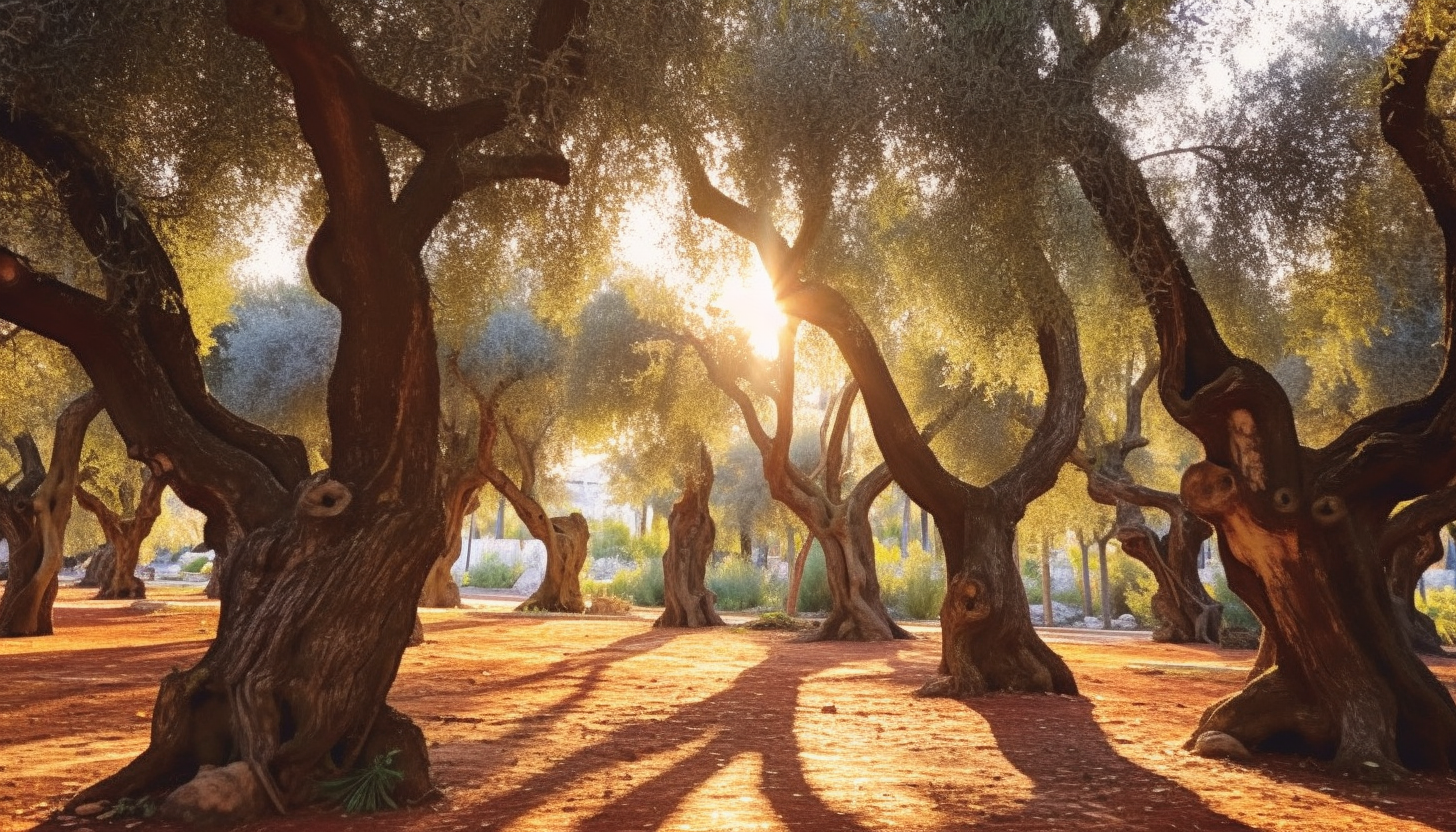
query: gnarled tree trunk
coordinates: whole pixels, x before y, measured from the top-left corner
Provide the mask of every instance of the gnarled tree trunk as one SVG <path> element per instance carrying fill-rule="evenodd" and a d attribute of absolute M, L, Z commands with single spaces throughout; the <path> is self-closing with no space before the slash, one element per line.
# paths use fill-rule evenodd
<path fill-rule="evenodd" d="M 217 638 L 196 666 L 167 676 L 154 705 L 151 744 L 132 764 L 74 797 L 69 805 L 156 793 L 191 778 L 200 765 L 244 761 L 278 811 L 315 801 L 317 783 L 391 748 L 406 776 L 393 798 L 414 801 L 430 790 L 425 746 L 420 731 L 384 703 L 415 619 L 415 602 L 446 530 L 439 480 L 439 381 L 429 285 L 419 254 L 438 222 L 464 192 L 489 182 L 530 176 L 565 183 L 567 165 L 558 154 L 494 158 L 466 150 L 506 126 L 517 106 L 535 107 L 545 92 L 537 82 L 519 88 L 513 101 L 486 98 L 439 111 L 380 86 L 355 61 L 349 42 L 317 0 L 231 1 L 226 6 L 232 28 L 261 42 L 289 82 L 303 138 L 313 152 L 330 210 L 309 247 L 307 265 L 313 286 L 341 311 L 341 336 L 328 393 L 332 469 L 309 476 L 301 443 L 248 424 L 222 408 L 207 394 L 180 282 L 140 208 L 86 146 L 7 101 L 0 109 L 0 135 L 32 158 L 47 175 L 106 279 L 109 299 L 98 298 L 33 270 L 19 257 L 0 249 L 0 316 L 68 346 L 93 380 L 132 456 L 167 474 L 180 498 L 207 515 L 206 541 L 216 549 L 222 609 Z M 543 0 L 530 33 L 529 56 L 544 62 L 587 11 L 584 0 Z M 422 158 L 396 196 L 378 135 L 382 124 L 419 146 Z"/>
<path fill-rule="evenodd" d="M 1260 664 L 1268 665 L 1243 688 L 1206 709 L 1193 737 L 1212 730 L 1231 735 L 1248 747 L 1295 741 L 1312 752 L 1331 756 L 1338 768 L 1372 777 L 1396 777 L 1405 767 L 1446 768 L 1456 759 L 1456 702 L 1413 651 L 1392 599 L 1377 546 L 1398 503 L 1441 493 L 1456 474 L 1456 371 L 1451 352 L 1456 293 L 1456 165 L 1444 143 L 1445 126 L 1427 102 L 1429 81 L 1448 34 L 1432 30 L 1423 8 L 1415 8 L 1397 47 L 1400 80 L 1387 79 L 1381 107 L 1381 127 L 1419 183 L 1445 238 L 1446 363 L 1432 391 L 1420 399 L 1374 413 L 1356 422 L 1326 448 L 1301 447 L 1287 395 L 1263 366 L 1234 354 L 1225 344 L 1137 167 L 1091 99 L 1091 76 L 1075 78 L 1064 92 L 1069 161 L 1090 204 L 1139 283 L 1153 317 L 1161 354 L 1159 393 L 1171 416 L 1200 440 L 1207 458 L 1186 470 L 1180 492 L 1187 507 L 1214 526 L 1231 586 L 1265 625 Z M 1091 44 L 1063 43 L 1063 48 L 1103 55 L 1126 35 L 1126 23 L 1112 14 Z"/>
<path fill-rule="evenodd" d="M 1156 363 L 1149 361 L 1128 389 L 1124 435 L 1097 448 L 1094 459 L 1075 451 L 1070 460 L 1086 474 L 1088 495 L 1096 502 L 1115 507 L 1116 517 L 1113 532 L 1124 552 L 1153 571 L 1157 585 L 1151 605 L 1158 624 L 1153 634 L 1153 641 L 1174 643 L 1197 642 L 1218 644 L 1222 618 L 1222 606 L 1210 597 L 1197 571 L 1202 544 L 1212 535 L 1212 527 L 1189 511 L 1178 495 L 1137 485 L 1125 466 L 1128 454 L 1149 444 L 1142 434 L 1142 399 L 1156 376 Z M 1146 523 L 1143 508 L 1159 509 L 1169 517 L 1169 532 L 1160 535 Z"/>
<path fill-rule="evenodd" d="M 584 612 L 585 606 L 580 586 L 580 574 L 588 554 L 589 528 L 584 516 L 576 511 L 569 515 L 548 518 L 550 531 L 545 541 L 547 556 L 542 583 L 528 599 L 518 606 L 517 610 L 578 613 Z"/>
<path fill-rule="evenodd" d="M 122 513 L 113 512 L 100 497 L 91 493 L 82 485 L 77 488 L 77 500 L 83 508 L 95 515 L 106 537 L 108 550 L 97 554 L 97 599 L 139 599 L 145 597 L 145 583 L 135 576 L 141 546 L 160 516 L 162 499 L 166 486 L 165 478 L 144 470 L 142 489 L 134 504 L 130 483 L 124 483 L 120 486 Z"/>
<path fill-rule="evenodd" d="M 93 390 L 72 401 L 58 417 L 49 469 L 29 499 L 29 506 L 15 505 L 12 510 L 29 514 L 27 535 L 18 546 L 11 544 L 8 579 L 0 599 L 0 637 L 52 635 L 52 606 L 58 590 L 58 577 L 63 561 L 66 529 L 71 515 L 76 487 L 80 474 L 80 457 L 88 426 L 102 408 L 102 398 Z"/>
<path fill-rule="evenodd" d="M 918 431 L 869 326 L 842 294 L 825 284 L 804 279 L 802 270 L 826 218 L 832 190 L 827 181 L 818 181 L 792 246 L 775 228 L 770 218 L 736 201 L 714 186 L 696 153 L 683 148 L 678 154 L 693 211 L 755 244 L 784 312 L 824 330 L 835 342 L 862 392 L 876 441 L 896 483 L 934 518 L 945 550 L 948 590 L 942 609 L 942 677 L 925 686 L 926 695 L 972 696 L 1000 690 L 1076 693 L 1076 684 L 1068 667 L 1034 632 L 1013 546 L 1015 528 L 1030 501 L 1050 488 L 1079 435 L 1085 391 L 1076 326 L 1071 306 L 1043 252 L 1029 245 L 1022 258 L 1036 303 L 1031 304 L 1040 356 L 1048 381 L 1048 396 L 1042 417 L 1016 465 L 986 487 L 973 486 L 948 473 Z"/>
<path fill-rule="evenodd" d="M 672 506 L 668 519 L 668 545 L 663 557 L 664 587 L 664 611 L 653 625 L 657 627 L 699 627 L 720 626 L 724 623 L 715 608 L 715 595 L 705 585 L 706 568 L 714 549 L 716 527 L 709 509 L 713 477 L 712 461 L 705 444 L 699 443 L 697 462 L 685 478 L 682 495 Z"/>
<path fill-rule="evenodd" d="M 775 434 L 769 437 L 750 398 L 739 385 L 737 374 L 718 361 L 704 341 L 690 336 L 681 336 L 694 346 L 714 383 L 731 398 L 743 414 L 751 439 L 759 450 L 771 496 L 794 514 L 808 529 L 808 541 L 818 540 L 823 553 L 832 607 L 823 625 L 800 636 L 803 640 L 874 641 L 913 637 L 892 619 L 882 600 L 874 560 L 873 537 L 867 534 L 852 535 L 848 514 L 848 501 L 842 497 L 845 451 L 844 446 L 850 411 L 859 389 L 853 381 L 846 384 L 826 412 L 821 430 L 821 460 L 816 471 L 806 474 L 788 458 L 794 422 L 795 353 L 799 323 L 795 319 L 781 329 L 774 398 L 775 406 Z M 796 604 L 802 567 L 796 563 L 791 596 Z M 867 512 L 868 502 L 860 506 Z"/>

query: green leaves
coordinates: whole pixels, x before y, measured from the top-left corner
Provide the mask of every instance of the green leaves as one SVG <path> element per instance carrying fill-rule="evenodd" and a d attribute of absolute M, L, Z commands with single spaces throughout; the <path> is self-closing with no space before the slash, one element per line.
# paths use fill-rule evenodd
<path fill-rule="evenodd" d="M 394 809 L 398 807 L 391 795 L 404 776 L 394 763 L 400 749 L 393 749 L 378 756 L 369 764 L 339 778 L 321 782 L 318 789 L 327 797 L 337 801 L 340 808 L 347 813 L 352 814 L 377 812 L 385 808 Z"/>

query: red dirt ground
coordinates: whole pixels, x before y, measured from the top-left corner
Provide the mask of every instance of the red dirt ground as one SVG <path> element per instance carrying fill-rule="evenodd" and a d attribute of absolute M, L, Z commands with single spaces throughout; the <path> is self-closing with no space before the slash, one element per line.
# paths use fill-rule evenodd
<path fill-rule="evenodd" d="M 786 634 L 736 630 L 656 631 L 641 619 L 532 618 L 476 610 L 425 612 L 427 643 L 407 653 L 390 702 L 419 721 L 429 738 L 441 801 L 405 811 L 357 818 L 319 810 L 248 824 L 246 830 L 714 830 L 1045 830 L 1065 823 L 1079 830 L 1403 830 L 1456 829 L 1456 777 L 1426 774 L 1393 786 L 1373 786 L 1325 773 L 1317 761 L 1270 756 L 1249 767 L 1189 756 L 1179 748 L 1201 707 L 1238 686 L 1250 652 L 1142 643 L 1054 643 L 1076 674 L 1085 697 L 1007 695 L 966 702 L 912 699 L 910 693 L 936 669 L 939 643 L 932 629 L 915 642 L 880 644 L 797 644 Z M 156 682 L 167 670 L 200 657 L 216 625 L 217 608 L 186 589 L 152 593 L 174 603 L 164 611 L 143 614 L 122 602 L 88 602 L 84 590 L 63 590 L 54 637 L 0 641 L 0 829 L 120 830 L 139 823 L 53 817 L 67 797 L 143 749 Z M 1456 678 L 1456 661 L 1435 660 L 1436 673 L 1450 685 Z M 141 831 L 174 827 L 149 821 Z"/>

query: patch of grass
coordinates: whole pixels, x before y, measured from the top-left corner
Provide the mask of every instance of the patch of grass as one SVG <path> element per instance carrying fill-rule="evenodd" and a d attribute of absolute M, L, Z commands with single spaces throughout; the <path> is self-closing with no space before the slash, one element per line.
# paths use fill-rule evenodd
<path fill-rule="evenodd" d="M 946 591 L 946 583 L 941 564 L 934 556 L 918 550 L 918 546 L 912 545 L 910 557 L 904 565 L 901 584 L 901 597 L 895 607 L 910 619 L 924 620 L 938 618 Z"/>
<path fill-rule="evenodd" d="M 525 570 L 523 566 L 504 563 L 495 553 L 488 553 L 472 566 L 467 575 L 469 586 L 485 588 L 511 588 Z"/>
<path fill-rule="evenodd" d="M 339 778 L 320 783 L 320 789 L 326 797 L 337 801 L 340 808 L 348 814 L 369 813 L 387 808 L 394 809 L 398 808 L 392 796 L 394 788 L 402 781 L 404 776 L 394 762 L 399 750 L 393 749 L 377 756 L 370 764 L 359 768 Z"/>
<path fill-rule="evenodd" d="M 151 797 L 143 797 L 139 798 L 123 797 L 118 800 L 114 806 L 97 816 L 97 820 L 102 820 L 132 818 L 151 818 L 156 814 L 158 807 Z"/>
<path fill-rule="evenodd" d="M 633 609 L 630 601 L 624 598 L 605 594 L 593 595 L 591 602 L 586 611 L 588 614 L 603 615 L 626 615 Z"/>

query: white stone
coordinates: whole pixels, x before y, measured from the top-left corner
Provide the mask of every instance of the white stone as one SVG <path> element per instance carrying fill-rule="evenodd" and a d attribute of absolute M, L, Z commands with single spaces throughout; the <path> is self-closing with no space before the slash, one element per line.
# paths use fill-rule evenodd
<path fill-rule="evenodd" d="M 1200 735 L 1195 742 L 1193 753 L 1199 756 L 1216 759 L 1229 759 L 1241 761 L 1251 760 L 1252 756 L 1246 747 L 1238 740 L 1230 735 L 1221 732 L 1209 731 Z"/>

